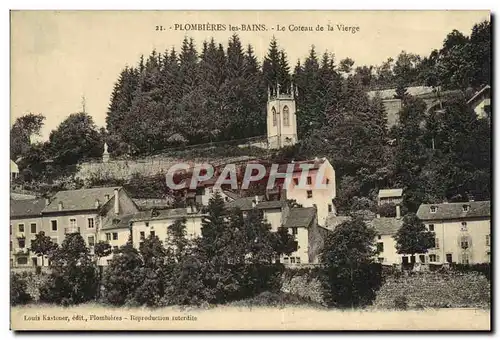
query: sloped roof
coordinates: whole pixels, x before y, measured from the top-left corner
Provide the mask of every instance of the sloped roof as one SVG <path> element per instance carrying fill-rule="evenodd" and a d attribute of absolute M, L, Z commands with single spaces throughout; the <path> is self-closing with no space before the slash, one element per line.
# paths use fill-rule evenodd
<path fill-rule="evenodd" d="M 482 89 L 475 93 L 473 97 L 467 101 L 467 104 L 469 104 L 476 100 L 479 96 L 485 92 L 490 90 L 492 88 L 488 85 L 487 85 L 482 88 Z"/>
<path fill-rule="evenodd" d="M 417 216 L 422 220 L 435 220 L 458 219 L 489 217 L 491 216 L 491 201 L 475 201 L 473 202 L 459 202 L 453 203 L 431 204 L 421 204 L 417 212 Z M 432 206 L 436 207 L 436 211 L 432 214 L 431 210 Z M 469 206 L 468 211 L 464 211 L 465 204 Z"/>
<path fill-rule="evenodd" d="M 122 189 L 119 187 L 103 187 L 101 188 L 96 188 L 72 190 L 60 191 L 51 199 L 51 203 L 43 210 L 44 213 L 60 211 L 58 210 L 58 203 L 62 201 L 63 207 L 62 211 L 72 211 L 95 210 L 95 204 L 96 200 L 99 200 L 101 207 L 114 197 L 114 189 Z M 106 201 L 106 195 L 109 195 L 109 199 Z"/>
<path fill-rule="evenodd" d="M 137 213 L 133 215 L 129 221 L 133 222 L 146 221 L 158 220 L 169 219 L 175 219 L 185 217 L 199 216 L 200 217 L 205 215 L 200 212 L 192 213 L 188 213 L 187 208 L 175 208 L 173 209 L 157 209 L 155 215 L 153 215 L 151 210 L 149 211 L 142 211 Z"/>
<path fill-rule="evenodd" d="M 11 192 L 10 194 L 10 198 L 13 200 L 25 200 L 36 199 L 36 195 L 27 194 L 21 193 Z"/>
<path fill-rule="evenodd" d="M 144 210 L 154 208 L 166 209 L 171 203 L 173 199 L 162 199 L 152 198 L 154 199 L 146 198 L 133 198 L 134 203 L 137 205 L 140 210 Z"/>
<path fill-rule="evenodd" d="M 101 230 L 120 229 L 128 229 L 129 227 L 129 223 L 136 214 L 130 214 L 126 215 L 123 215 L 118 218 L 114 218 L 113 220 L 110 220 L 105 223 L 101 229 Z M 118 221 L 118 223 L 114 222 Z"/>
<path fill-rule="evenodd" d="M 241 209 L 242 210 L 251 210 L 253 207 L 253 202 L 255 199 L 254 195 L 250 197 L 243 197 L 230 202 L 226 202 L 226 208 L 230 209 L 237 208 Z M 259 202 L 263 201 L 264 197 L 265 196 L 259 195 L 258 198 Z"/>
<path fill-rule="evenodd" d="M 236 193 L 233 192 L 228 190 L 223 190 L 223 193 L 228 197 L 231 199 L 236 200 L 242 197 Z"/>
<path fill-rule="evenodd" d="M 398 197 L 402 197 L 403 189 L 380 189 L 379 192 L 378 197 L 381 198 Z"/>
<path fill-rule="evenodd" d="M 316 213 L 315 208 L 310 207 L 308 208 L 294 208 L 290 209 L 290 212 L 287 218 L 285 225 L 286 228 L 299 227 L 308 227 L 313 219 Z"/>
<path fill-rule="evenodd" d="M 19 173 L 19 169 L 17 165 L 14 161 L 10 160 L 10 173 Z"/>
<path fill-rule="evenodd" d="M 395 235 L 402 225 L 402 219 L 393 218 L 387 217 L 380 217 L 367 222 L 367 224 L 373 228 L 379 235 Z"/>
<path fill-rule="evenodd" d="M 10 217 L 13 218 L 37 216 L 41 216 L 42 211 L 45 207 L 45 199 L 41 198 L 36 199 L 10 200 Z"/>
<path fill-rule="evenodd" d="M 325 228 L 332 230 L 334 229 L 339 225 L 347 221 L 351 220 L 351 217 L 349 216 L 342 216 L 328 215 L 326 219 L 326 223 Z"/>

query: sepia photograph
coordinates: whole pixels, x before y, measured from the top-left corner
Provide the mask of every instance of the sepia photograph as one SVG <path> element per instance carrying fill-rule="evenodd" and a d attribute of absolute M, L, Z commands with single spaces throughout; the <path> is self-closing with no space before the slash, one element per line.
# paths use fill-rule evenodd
<path fill-rule="evenodd" d="M 10 10 L 10 330 L 15 331 L 411 331 L 491 331 L 492 284 L 491 271 L 493 241 L 491 235 L 492 168 L 492 16 L 488 10 L 393 11 L 191 10 Z"/>

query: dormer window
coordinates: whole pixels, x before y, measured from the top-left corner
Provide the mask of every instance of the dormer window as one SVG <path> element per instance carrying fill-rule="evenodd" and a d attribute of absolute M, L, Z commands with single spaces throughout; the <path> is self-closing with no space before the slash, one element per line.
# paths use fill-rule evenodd
<path fill-rule="evenodd" d="M 470 208 L 470 206 L 468 205 L 463 205 L 463 212 L 468 212 Z"/>
<path fill-rule="evenodd" d="M 437 207 L 435 206 L 431 206 L 430 209 L 431 214 L 432 213 L 436 213 L 437 209 Z"/>

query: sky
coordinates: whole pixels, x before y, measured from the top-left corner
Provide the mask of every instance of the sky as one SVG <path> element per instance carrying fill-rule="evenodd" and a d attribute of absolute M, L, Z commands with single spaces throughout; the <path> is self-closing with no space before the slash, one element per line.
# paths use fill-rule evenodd
<path fill-rule="evenodd" d="M 489 19 L 489 12 L 483 11 L 190 11 L 11 11 L 11 124 L 19 117 L 30 112 L 43 114 L 46 118 L 39 140 L 46 140 L 50 134 L 69 114 L 82 111 L 82 97 L 85 97 L 86 112 L 92 116 L 98 127 L 105 126 L 105 118 L 113 87 L 121 70 L 127 65 L 136 65 L 141 54 L 148 56 L 153 49 L 162 52 L 174 46 L 178 51 L 184 36 L 193 37 L 199 52 L 203 41 L 213 38 L 227 47 L 227 41 L 234 32 L 229 31 L 229 25 L 236 26 L 243 24 L 265 24 L 268 30 L 255 32 L 237 32 L 243 44 L 251 43 L 260 62 L 266 53 L 272 36 L 277 38 L 279 46 L 287 52 L 289 63 L 293 67 L 299 58 L 303 62 L 313 44 L 319 56 L 326 51 L 334 53 L 336 61 L 349 57 L 355 61 L 355 66 L 368 65 L 378 65 L 390 57 L 395 58 L 403 50 L 425 56 L 433 49 L 440 48 L 447 34 L 455 28 L 469 36 L 473 24 Z M 190 31 L 175 29 L 188 24 L 222 24 L 227 29 L 218 31 Z M 290 31 L 290 25 L 297 27 L 312 27 L 314 31 Z M 338 30 L 338 25 L 357 27 L 356 32 Z M 316 31 L 317 25 L 323 27 L 324 31 Z M 286 31 L 278 31 L 278 26 L 284 27 Z M 334 31 L 328 31 L 327 25 L 333 27 Z M 163 30 L 157 30 L 155 26 L 162 26 Z"/>

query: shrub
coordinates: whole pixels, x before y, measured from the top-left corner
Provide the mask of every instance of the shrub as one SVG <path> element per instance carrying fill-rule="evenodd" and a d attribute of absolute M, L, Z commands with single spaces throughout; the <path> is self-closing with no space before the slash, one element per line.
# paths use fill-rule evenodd
<path fill-rule="evenodd" d="M 399 310 L 404 310 L 408 309 L 408 300 L 406 296 L 399 296 L 394 299 L 394 307 Z"/>
<path fill-rule="evenodd" d="M 27 292 L 27 285 L 25 280 L 18 274 L 13 273 L 11 276 L 10 295 L 11 305 L 16 306 L 14 305 L 25 304 L 32 300 L 31 296 Z"/>

